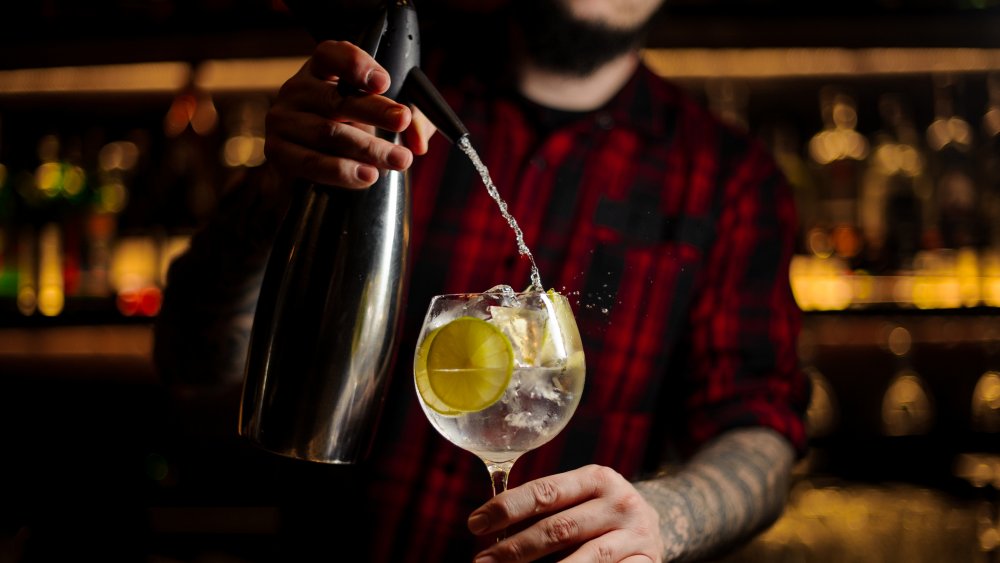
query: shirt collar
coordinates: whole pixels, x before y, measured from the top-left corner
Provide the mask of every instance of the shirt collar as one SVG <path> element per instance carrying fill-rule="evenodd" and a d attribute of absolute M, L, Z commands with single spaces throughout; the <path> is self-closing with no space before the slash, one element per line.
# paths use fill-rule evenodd
<path fill-rule="evenodd" d="M 640 133 L 654 137 L 661 137 L 668 132 L 668 121 L 679 101 L 679 94 L 677 87 L 663 80 L 640 62 L 637 69 L 617 94 L 602 107 L 594 112 L 596 124 L 607 128 L 616 127 L 627 127 Z"/>

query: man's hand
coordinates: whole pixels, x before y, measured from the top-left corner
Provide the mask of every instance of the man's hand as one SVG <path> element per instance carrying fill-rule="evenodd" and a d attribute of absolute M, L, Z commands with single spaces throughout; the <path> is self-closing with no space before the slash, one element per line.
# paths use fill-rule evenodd
<path fill-rule="evenodd" d="M 265 150 L 269 160 L 283 175 L 346 188 L 366 188 L 378 178 L 378 169 L 403 170 L 412 163 L 413 153 L 422 154 L 427 151 L 427 142 L 436 129 L 420 113 L 381 95 L 390 85 L 389 74 L 363 50 L 348 42 L 327 41 L 318 45 L 313 54 L 296 75 L 283 85 L 267 117 Z M 373 135 L 376 128 L 403 133 L 404 146 L 397 145 Z M 337 86 L 343 82 L 367 94 L 357 96 L 340 96 Z"/>
<path fill-rule="evenodd" d="M 660 561 L 665 548 L 660 535 L 658 514 L 626 479 L 609 467 L 591 465 L 579 469 L 539 479 L 509 490 L 493 498 L 471 514 L 468 523 L 470 530 L 477 535 L 491 535 L 516 524 L 540 518 L 528 527 L 478 554 L 475 563 L 500 562 L 528 562 L 553 553 L 566 553 L 565 562 L 613 562 L 644 563 Z"/>

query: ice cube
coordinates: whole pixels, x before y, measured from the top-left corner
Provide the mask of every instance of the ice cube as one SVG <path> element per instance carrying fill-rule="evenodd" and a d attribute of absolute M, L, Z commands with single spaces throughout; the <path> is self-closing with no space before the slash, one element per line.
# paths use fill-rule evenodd
<path fill-rule="evenodd" d="M 494 293 L 511 294 L 515 293 L 511 286 L 504 284 L 498 284 L 483 292 L 484 293 Z"/>
<path fill-rule="evenodd" d="M 514 428 L 529 430 L 536 433 L 541 433 L 544 427 L 545 420 L 536 418 L 531 412 L 524 411 L 513 412 L 505 416 L 504 420 L 507 425 Z"/>
<path fill-rule="evenodd" d="M 519 306 L 519 301 L 516 293 L 511 286 L 503 284 L 499 284 L 483 292 L 485 294 L 489 294 L 491 298 L 497 298 L 497 304 L 506 307 L 515 307 Z"/>
<path fill-rule="evenodd" d="M 518 367 L 531 367 L 537 364 L 545 323 L 545 315 L 543 311 L 517 307 L 491 306 L 489 310 L 491 317 L 490 322 L 499 328 L 510 340 L 514 352 L 515 362 Z"/>
<path fill-rule="evenodd" d="M 529 398 L 534 399 L 541 399 L 562 406 L 564 398 L 560 388 L 557 388 L 557 382 L 544 378 L 538 378 L 531 384 L 527 390 Z"/>
<path fill-rule="evenodd" d="M 427 326 L 427 331 L 432 331 L 445 325 L 460 317 L 468 315 L 465 303 L 459 302 L 449 302 L 445 301 L 439 303 L 433 312 Z"/>
<path fill-rule="evenodd" d="M 467 300 L 463 303 L 464 313 L 465 315 L 488 320 L 490 316 L 489 308 L 503 303 L 504 299 L 504 295 L 499 288 L 504 286 L 497 286 L 481 294 L 469 294 Z"/>

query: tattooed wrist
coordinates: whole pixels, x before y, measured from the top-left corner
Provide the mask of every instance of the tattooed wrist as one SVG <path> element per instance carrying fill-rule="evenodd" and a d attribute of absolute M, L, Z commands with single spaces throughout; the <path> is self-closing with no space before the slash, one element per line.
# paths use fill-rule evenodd
<path fill-rule="evenodd" d="M 794 453 L 786 439 L 766 428 L 732 430 L 721 436 L 702 450 L 683 468 L 671 475 L 637 483 L 636 488 L 660 514 L 660 526 L 665 546 L 664 561 L 688 561 L 715 554 L 734 545 L 774 521 L 785 501 Z"/>

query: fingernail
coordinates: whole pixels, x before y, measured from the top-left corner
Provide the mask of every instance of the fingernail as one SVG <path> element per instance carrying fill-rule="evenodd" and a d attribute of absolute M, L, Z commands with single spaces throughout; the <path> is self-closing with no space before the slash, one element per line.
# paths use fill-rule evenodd
<path fill-rule="evenodd" d="M 359 165 L 356 169 L 356 174 L 358 179 L 365 183 L 373 183 L 378 177 L 378 171 L 371 166 Z"/>
<path fill-rule="evenodd" d="M 377 69 L 372 69 L 366 77 L 366 84 L 369 90 L 376 92 L 380 92 L 388 87 L 390 79 L 389 75 L 385 72 Z"/>
<path fill-rule="evenodd" d="M 471 515 L 468 521 L 468 526 L 471 532 L 478 534 L 486 531 L 489 527 L 489 520 L 486 514 L 480 513 Z"/>
<path fill-rule="evenodd" d="M 397 169 L 402 169 L 407 167 L 410 163 L 410 152 L 401 147 L 393 147 L 388 156 L 388 162 L 391 167 Z"/>
<path fill-rule="evenodd" d="M 491 555 L 482 555 L 477 557 L 474 561 L 474 563 L 496 563 L 496 559 Z"/>

